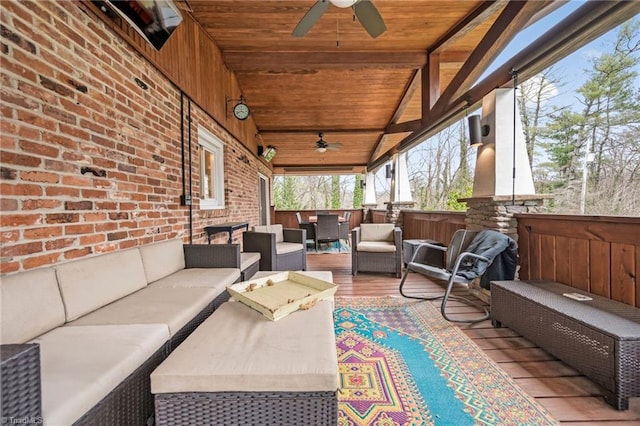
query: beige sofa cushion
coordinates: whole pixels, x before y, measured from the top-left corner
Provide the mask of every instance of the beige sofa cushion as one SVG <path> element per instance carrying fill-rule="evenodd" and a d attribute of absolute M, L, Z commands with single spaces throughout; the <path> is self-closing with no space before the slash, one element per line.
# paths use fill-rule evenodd
<path fill-rule="evenodd" d="M 360 241 L 385 241 L 394 242 L 394 234 L 395 224 L 360 224 Z"/>
<path fill-rule="evenodd" d="M 284 237 L 283 228 L 282 224 L 274 224 L 270 225 L 258 226 L 253 227 L 253 231 L 257 232 L 270 233 L 274 233 L 276 236 L 276 243 L 280 243 L 284 241 Z"/>
<path fill-rule="evenodd" d="M 111 325 L 134 324 L 165 324 L 169 326 L 169 330 L 171 337 L 192 319 L 210 303 L 219 294 L 217 290 L 212 288 L 156 288 L 148 287 L 73 321 L 68 325 Z"/>
<path fill-rule="evenodd" d="M 147 283 L 140 254 L 136 248 L 101 255 L 55 266 L 59 285 L 66 312 L 66 321 L 72 321 L 109 303 L 145 287 Z"/>
<path fill-rule="evenodd" d="M 239 302 L 228 302 L 223 304 L 170 355 L 151 375 L 152 393 L 189 392 L 247 391 L 336 391 L 338 387 L 337 378 L 337 359 L 332 314 L 332 305 L 330 301 L 321 301 L 310 310 L 295 312 L 275 322 L 269 320 L 261 314 Z"/>
<path fill-rule="evenodd" d="M 357 251 L 364 252 L 396 252 L 396 247 L 394 243 L 383 241 L 361 241 L 357 246 Z"/>
<path fill-rule="evenodd" d="M 242 252 L 240 253 L 241 257 L 241 264 L 240 269 L 243 271 L 253 264 L 260 261 L 261 255 L 261 254 L 257 252 Z"/>
<path fill-rule="evenodd" d="M 240 270 L 237 268 L 192 268 L 188 269 L 184 269 L 168 276 L 148 285 L 149 288 L 179 288 L 202 287 L 217 289 L 219 293 L 225 290 L 227 286 L 232 284 L 238 280 L 240 276 Z"/>
<path fill-rule="evenodd" d="M 297 251 L 304 251 L 304 245 L 299 243 L 280 242 L 282 243 L 276 243 L 276 254 L 282 254 L 289 253 Z"/>
<path fill-rule="evenodd" d="M 165 324 L 143 325 L 71 327 L 67 326 L 57 328 L 33 341 L 40 344 L 42 398 L 42 415 L 47 425 L 71 425 L 102 399 L 164 344 L 168 339 L 168 331 Z"/>
<path fill-rule="evenodd" d="M 178 239 L 164 241 L 141 246 L 139 248 L 148 284 L 158 280 L 185 268 L 185 264 L 183 244 L 182 240 Z"/>
<path fill-rule="evenodd" d="M 65 320 L 64 306 L 60 295 L 54 268 L 45 268 L 2 277 L 0 284 L 0 311 L 1 317 L 0 334 L 1 344 L 16 343 L 23 343 L 52 329 L 63 324 Z"/>

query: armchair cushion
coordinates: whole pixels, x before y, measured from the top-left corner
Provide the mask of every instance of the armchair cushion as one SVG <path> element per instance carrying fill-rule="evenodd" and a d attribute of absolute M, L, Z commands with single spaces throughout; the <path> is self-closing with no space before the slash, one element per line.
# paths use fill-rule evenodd
<path fill-rule="evenodd" d="M 276 244 L 276 254 L 282 254 L 289 253 L 301 250 L 304 250 L 304 246 L 302 244 L 296 243 L 283 242 Z"/>
<path fill-rule="evenodd" d="M 376 252 L 380 253 L 385 252 L 396 252 L 396 247 L 393 242 L 379 241 L 361 241 L 356 247 L 358 251 L 365 252 Z"/>
<path fill-rule="evenodd" d="M 390 223 L 388 224 L 360 224 L 360 233 L 361 231 L 360 240 L 363 241 L 383 241 L 394 242 L 394 233 L 395 225 Z"/>
<path fill-rule="evenodd" d="M 253 231 L 256 232 L 272 233 L 276 235 L 275 243 L 280 243 L 284 241 L 283 224 L 273 224 L 271 225 L 257 226 L 253 227 Z"/>

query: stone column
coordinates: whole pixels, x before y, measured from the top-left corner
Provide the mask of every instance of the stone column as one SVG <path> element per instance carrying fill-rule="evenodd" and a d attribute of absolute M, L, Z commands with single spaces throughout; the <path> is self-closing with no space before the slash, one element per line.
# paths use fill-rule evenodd
<path fill-rule="evenodd" d="M 389 202 L 385 203 L 387 208 L 385 223 L 393 223 L 402 228 L 403 225 L 402 220 L 402 216 L 400 213 L 402 209 L 411 209 L 415 207 L 415 202 L 411 201 L 400 201 L 396 202 Z"/>
<path fill-rule="evenodd" d="M 547 195 L 533 195 L 503 196 L 473 197 L 459 200 L 465 202 L 468 207 L 465 220 L 466 228 L 470 230 L 475 230 L 492 229 L 504 233 L 517 241 L 517 221 L 514 215 L 521 213 L 542 213 L 545 209 L 543 205 L 545 199 L 552 198 Z"/>

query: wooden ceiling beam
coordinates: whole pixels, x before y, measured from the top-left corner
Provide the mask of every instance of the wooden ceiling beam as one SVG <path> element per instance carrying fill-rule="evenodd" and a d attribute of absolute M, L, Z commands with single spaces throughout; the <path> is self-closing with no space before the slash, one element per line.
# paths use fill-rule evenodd
<path fill-rule="evenodd" d="M 441 114 L 451 106 L 451 101 L 461 93 L 470 89 L 477 79 L 518 32 L 518 29 L 525 25 L 540 9 L 540 3 L 533 1 L 526 2 L 509 2 L 500 15 L 447 87 L 432 108 L 431 115 L 437 116 Z"/>
<path fill-rule="evenodd" d="M 225 51 L 224 60 L 228 69 L 235 72 L 275 72 L 279 73 L 286 72 L 296 72 L 308 70 L 331 69 L 421 69 L 427 61 L 426 52 L 422 51 L 415 52 L 409 51 L 385 52 L 287 52 Z"/>
<path fill-rule="evenodd" d="M 298 127 L 294 128 L 263 128 L 259 129 L 259 134 L 264 135 L 275 135 L 298 134 L 307 134 L 312 133 L 317 135 L 318 132 L 322 132 L 326 134 L 364 134 L 383 133 L 385 129 L 376 128 L 354 129 L 352 128 L 348 129 L 326 128 L 321 129 L 313 128 L 305 128 Z"/>

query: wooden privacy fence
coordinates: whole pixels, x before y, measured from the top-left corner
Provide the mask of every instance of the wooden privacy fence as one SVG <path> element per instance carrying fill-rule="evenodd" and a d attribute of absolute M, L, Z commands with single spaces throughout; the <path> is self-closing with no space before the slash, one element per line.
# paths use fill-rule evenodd
<path fill-rule="evenodd" d="M 520 279 L 543 279 L 556 281 L 640 308 L 640 218 L 626 217 L 573 216 L 563 215 L 523 214 L 515 216 L 518 220 L 518 240 L 521 268 L 519 274 Z"/>

